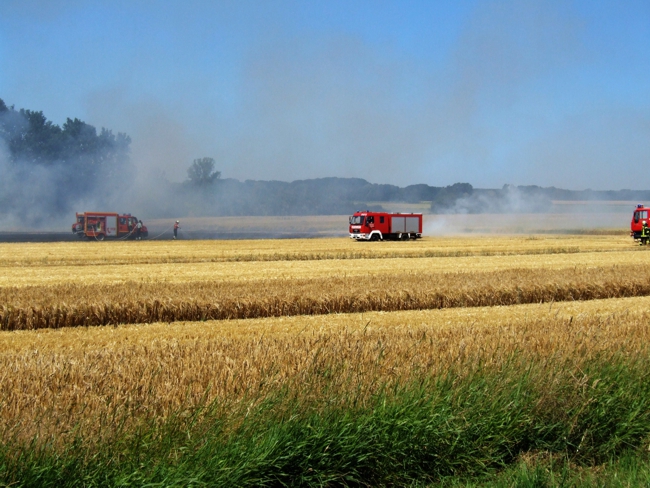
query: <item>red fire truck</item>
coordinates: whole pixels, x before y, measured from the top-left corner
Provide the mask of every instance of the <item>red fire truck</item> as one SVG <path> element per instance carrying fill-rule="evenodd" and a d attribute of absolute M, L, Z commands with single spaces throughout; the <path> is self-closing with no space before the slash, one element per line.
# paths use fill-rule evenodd
<path fill-rule="evenodd" d="M 138 219 L 130 214 L 122 214 L 102 212 L 85 212 L 83 213 L 76 213 L 76 221 L 72 226 L 72 232 L 82 238 L 101 240 L 108 237 L 115 238 L 125 238 L 129 239 L 144 238 L 148 237 L 148 229 L 143 224 L 139 231 L 137 227 Z"/>
<path fill-rule="evenodd" d="M 646 207 L 642 204 L 638 204 L 635 209 L 633 213 L 631 224 L 631 230 L 630 235 L 636 240 L 641 240 L 643 224 L 644 220 L 650 227 L 650 221 L 648 218 L 650 212 L 650 208 Z"/>
<path fill-rule="evenodd" d="M 363 211 L 359 211 L 349 218 L 349 232 L 350 238 L 357 240 L 368 240 L 372 241 L 383 240 L 400 240 L 417 239 L 422 237 L 422 214 L 407 213 L 392 213 Z"/>

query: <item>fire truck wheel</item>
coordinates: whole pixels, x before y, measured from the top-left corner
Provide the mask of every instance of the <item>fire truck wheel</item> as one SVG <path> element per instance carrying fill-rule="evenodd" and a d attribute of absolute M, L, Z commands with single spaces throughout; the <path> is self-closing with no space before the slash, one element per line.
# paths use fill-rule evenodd
<path fill-rule="evenodd" d="M 373 234 L 370 239 L 372 241 L 378 241 L 379 239 L 379 235 L 377 234 Z"/>
<path fill-rule="evenodd" d="M 100 233 L 96 236 L 96 240 L 101 241 L 103 241 L 105 237 L 105 235 Z"/>

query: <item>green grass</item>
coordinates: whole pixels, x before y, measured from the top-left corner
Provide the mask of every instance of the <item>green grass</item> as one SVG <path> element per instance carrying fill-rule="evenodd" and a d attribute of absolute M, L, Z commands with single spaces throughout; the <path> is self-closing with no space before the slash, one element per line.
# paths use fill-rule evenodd
<path fill-rule="evenodd" d="M 322 390 L 305 385 L 298 391 L 287 388 L 263 399 L 249 399 L 236 407 L 212 404 L 190 415 L 179 414 L 162 425 L 150 425 L 97 445 L 78 432 L 77 441 L 60 450 L 38 440 L 26 445 L 6 439 L 0 453 L 0 483 L 13 486 L 475 486 L 598 486 L 598 479 L 609 482 L 616 479 L 648 480 L 649 467 L 646 455 L 650 438 L 650 362 L 646 356 L 633 359 L 616 356 L 599 358 L 579 366 L 563 360 L 524 360 L 518 357 L 498 367 L 477 365 L 434 378 L 423 375 L 405 384 L 375 389 L 371 395 L 358 391 Z M 322 374 L 337 374 L 334 366 Z"/>
<path fill-rule="evenodd" d="M 559 487 L 574 488 L 603 487 L 614 488 L 645 487 L 650 486 L 650 458 L 647 452 L 629 451 L 610 461 L 597 465 L 577 465 L 566 458 L 548 453 L 536 453 L 535 455 L 523 458 L 512 466 L 491 475 L 483 476 L 479 479 L 451 477 L 436 483 L 414 483 L 412 486 L 434 488 L 546 488 Z"/>

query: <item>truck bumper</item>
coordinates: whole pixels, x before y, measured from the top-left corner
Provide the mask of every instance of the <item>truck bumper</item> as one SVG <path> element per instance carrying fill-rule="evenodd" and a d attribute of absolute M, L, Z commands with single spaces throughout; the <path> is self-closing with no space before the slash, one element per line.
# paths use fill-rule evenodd
<path fill-rule="evenodd" d="M 370 238 L 371 237 L 367 234 L 363 233 L 350 233 L 349 236 L 351 239 L 360 240 L 369 240 Z"/>

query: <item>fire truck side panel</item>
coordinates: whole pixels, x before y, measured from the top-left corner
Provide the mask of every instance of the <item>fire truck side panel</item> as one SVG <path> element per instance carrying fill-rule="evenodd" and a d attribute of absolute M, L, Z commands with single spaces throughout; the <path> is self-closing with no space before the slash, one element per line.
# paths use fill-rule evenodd
<path fill-rule="evenodd" d="M 405 217 L 397 217 L 393 216 L 392 218 L 391 216 L 391 227 L 390 232 L 393 233 L 400 233 L 405 232 Z"/>
<path fill-rule="evenodd" d="M 117 219 L 117 215 L 113 215 L 115 216 L 107 216 L 105 220 L 106 230 L 106 236 L 115 237 L 118 235 Z"/>
<path fill-rule="evenodd" d="M 405 232 L 410 233 L 421 233 L 421 218 L 417 217 L 405 217 Z"/>
<path fill-rule="evenodd" d="M 101 228 L 101 219 L 99 215 L 93 214 L 86 214 L 86 237 L 96 237 L 99 232 L 98 232 Z"/>

